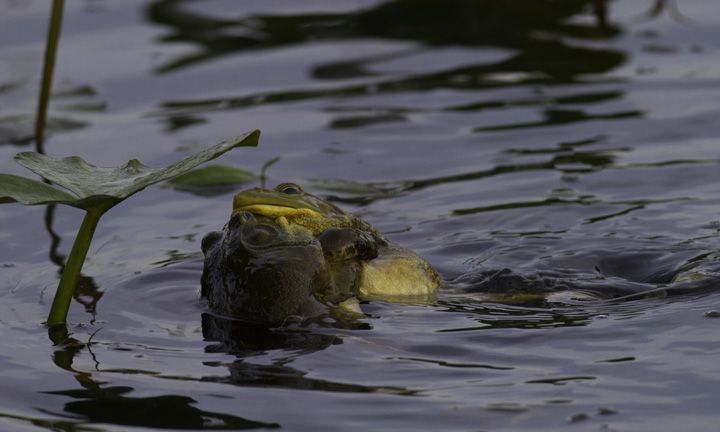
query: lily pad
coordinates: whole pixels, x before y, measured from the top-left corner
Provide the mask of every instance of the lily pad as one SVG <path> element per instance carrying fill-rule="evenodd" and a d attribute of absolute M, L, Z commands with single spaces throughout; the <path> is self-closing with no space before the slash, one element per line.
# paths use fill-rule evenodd
<path fill-rule="evenodd" d="M 6 174 L 0 174 L 0 203 L 17 202 L 27 205 L 47 204 L 58 203 L 68 203 L 76 201 L 77 197 L 59 189 L 42 182 L 24 177 Z"/>
<path fill-rule="evenodd" d="M 108 208 L 150 185 L 166 180 L 184 173 L 205 162 L 211 160 L 236 147 L 243 146 L 257 146 L 260 132 L 257 130 L 200 151 L 164 168 L 150 168 L 133 159 L 123 166 L 112 168 L 101 168 L 89 164 L 79 157 L 56 159 L 42 154 L 31 152 L 20 153 L 15 158 L 18 163 L 51 182 L 68 190 L 77 196 L 73 196 L 63 191 L 31 179 L 17 180 L 16 176 L 2 175 L 0 183 L 0 203 L 16 201 L 25 204 L 40 204 L 63 203 L 87 210 L 97 207 L 101 201 Z"/>

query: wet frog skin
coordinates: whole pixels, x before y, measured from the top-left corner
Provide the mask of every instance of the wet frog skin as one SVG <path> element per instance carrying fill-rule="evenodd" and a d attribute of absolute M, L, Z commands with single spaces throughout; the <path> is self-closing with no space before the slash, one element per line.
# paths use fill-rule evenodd
<path fill-rule="evenodd" d="M 313 316 L 349 299 L 392 299 L 430 296 L 440 285 L 440 278 L 430 264 L 417 254 L 388 240 L 368 223 L 343 211 L 335 205 L 303 191 L 297 184 L 285 183 L 273 189 L 256 188 L 240 192 L 234 197 L 232 217 L 222 231 L 209 233 L 202 239 L 202 249 L 205 256 L 201 293 L 211 308 L 219 313 L 258 322 L 277 324 L 292 316 Z"/>

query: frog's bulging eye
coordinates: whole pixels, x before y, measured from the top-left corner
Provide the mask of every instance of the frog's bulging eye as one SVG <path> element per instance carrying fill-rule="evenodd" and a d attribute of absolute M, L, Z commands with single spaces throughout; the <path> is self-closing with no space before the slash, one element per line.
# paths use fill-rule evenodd
<path fill-rule="evenodd" d="M 246 246 L 253 247 L 264 247 L 271 246 L 279 234 L 277 229 L 271 225 L 263 224 L 252 224 L 244 227 L 241 233 L 241 240 Z"/>
<path fill-rule="evenodd" d="M 277 187 L 277 190 L 282 193 L 289 194 L 301 194 L 303 191 L 299 186 L 293 183 L 283 183 Z"/>
<path fill-rule="evenodd" d="M 255 220 L 255 216 L 251 213 L 246 211 L 234 211 L 231 217 L 231 223 L 238 224 L 244 224 L 251 221 Z"/>
<path fill-rule="evenodd" d="M 240 216 L 243 222 L 249 222 L 254 220 L 255 218 L 255 216 L 251 213 L 246 211 L 242 211 L 238 213 L 240 213 Z"/>

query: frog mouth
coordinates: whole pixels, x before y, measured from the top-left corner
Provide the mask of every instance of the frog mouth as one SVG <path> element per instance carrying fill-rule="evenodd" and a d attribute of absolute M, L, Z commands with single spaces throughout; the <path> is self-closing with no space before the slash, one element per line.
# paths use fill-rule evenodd
<path fill-rule="evenodd" d="M 279 217 L 290 217 L 292 218 L 300 216 L 316 216 L 320 213 L 314 209 L 306 208 L 300 208 L 280 205 L 278 204 L 250 204 L 234 208 L 233 213 L 244 211 L 255 215 L 259 215 L 275 219 Z"/>
<path fill-rule="evenodd" d="M 239 192 L 233 199 L 233 210 L 241 209 L 249 212 L 248 208 L 264 209 L 276 213 L 281 211 L 290 212 L 294 210 L 307 209 L 319 213 L 325 213 L 313 203 L 288 196 L 284 196 L 276 194 L 269 194 L 252 190 Z"/>

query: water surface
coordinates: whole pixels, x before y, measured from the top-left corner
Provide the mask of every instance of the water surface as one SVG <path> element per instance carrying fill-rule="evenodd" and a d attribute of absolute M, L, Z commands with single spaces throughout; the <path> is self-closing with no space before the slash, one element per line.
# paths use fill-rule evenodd
<path fill-rule="evenodd" d="M 6 430 L 282 429 L 286 430 L 712 430 L 718 421 L 718 291 L 720 216 L 720 93 L 720 9 L 714 0 L 611 1 L 604 25 L 590 1 L 275 1 L 94 1 L 66 4 L 45 153 L 55 157 L 78 155 L 99 166 L 117 166 L 134 157 L 151 166 L 168 164 L 196 149 L 257 128 L 263 131 L 259 148 L 234 150 L 217 161 L 259 173 L 266 161 L 281 158 L 267 170 L 267 186 L 290 180 L 371 222 L 393 240 L 423 254 L 451 284 L 431 302 L 402 304 L 376 301 L 361 305 L 368 318 L 357 325 L 293 325 L 279 330 L 240 324 L 214 316 L 197 296 L 201 269 L 200 238 L 228 221 L 233 191 L 262 183 L 185 191 L 156 185 L 121 204 L 102 218 L 69 319 L 75 345 L 53 346 L 42 324 L 82 215 L 70 208 L 0 206 L 2 325 L 0 417 Z M 36 148 L 31 136 L 49 7 L 44 1 L 0 2 L 0 172 L 26 174 L 11 156 Z M 570 295 L 517 299 L 497 294 L 533 291 L 592 293 L 603 301 Z M 706 278 L 674 282 L 678 274 L 701 274 Z"/>

